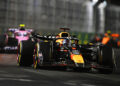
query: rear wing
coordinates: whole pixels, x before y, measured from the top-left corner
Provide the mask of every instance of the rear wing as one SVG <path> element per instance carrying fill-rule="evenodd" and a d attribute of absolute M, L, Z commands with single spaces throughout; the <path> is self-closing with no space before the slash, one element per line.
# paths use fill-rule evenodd
<path fill-rule="evenodd" d="M 18 28 L 9 28 L 8 31 L 12 32 L 16 32 L 21 30 Z M 33 29 L 25 29 L 25 31 L 29 32 L 33 32 Z"/>
<path fill-rule="evenodd" d="M 9 28 L 8 31 L 13 32 L 18 31 L 18 28 Z"/>
<path fill-rule="evenodd" d="M 60 28 L 60 30 L 64 31 L 64 32 L 68 30 L 70 30 L 70 28 Z"/>

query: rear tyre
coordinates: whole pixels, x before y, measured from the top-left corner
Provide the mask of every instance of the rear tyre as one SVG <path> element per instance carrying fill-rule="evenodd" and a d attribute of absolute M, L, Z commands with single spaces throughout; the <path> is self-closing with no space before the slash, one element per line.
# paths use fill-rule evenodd
<path fill-rule="evenodd" d="M 18 54 L 17 61 L 19 66 L 28 66 L 32 65 L 33 61 L 34 45 L 34 42 L 33 42 L 29 40 L 25 41 L 21 41 L 19 45 L 18 46 L 18 52 L 17 56 Z"/>
<path fill-rule="evenodd" d="M 114 52 L 112 48 L 112 47 L 105 45 L 103 47 L 102 45 L 99 51 L 98 63 L 103 67 L 99 69 L 99 72 L 102 73 L 112 73 L 115 65 L 114 62 L 114 58 L 115 60 L 114 56 Z"/>

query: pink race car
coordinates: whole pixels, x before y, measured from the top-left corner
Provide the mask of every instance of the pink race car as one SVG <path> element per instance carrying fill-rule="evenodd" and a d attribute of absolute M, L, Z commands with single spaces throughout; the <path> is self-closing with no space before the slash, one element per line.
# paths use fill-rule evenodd
<path fill-rule="evenodd" d="M 20 42 L 20 41 L 24 40 L 28 40 L 30 36 L 31 32 L 33 32 L 33 30 L 31 29 L 21 29 L 13 28 L 9 28 L 7 33 L 8 37 L 7 40 L 8 40 L 6 45 L 3 50 L 7 53 L 12 52 L 10 53 L 15 52 L 16 53 L 18 45 Z"/>

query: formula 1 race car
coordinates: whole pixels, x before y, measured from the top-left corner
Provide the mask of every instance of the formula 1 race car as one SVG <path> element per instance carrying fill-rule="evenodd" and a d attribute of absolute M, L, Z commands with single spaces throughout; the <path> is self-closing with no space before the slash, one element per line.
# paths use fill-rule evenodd
<path fill-rule="evenodd" d="M 33 64 L 33 66 L 35 69 L 41 66 L 47 66 L 68 67 L 80 69 L 86 69 L 86 68 L 91 70 L 92 68 L 97 69 L 101 72 L 111 73 L 113 71 L 114 67 L 114 53 L 111 47 L 100 44 L 92 45 L 91 44 L 85 45 L 79 45 L 78 43 L 78 39 L 70 36 L 68 32 L 62 32 L 56 36 L 46 36 L 34 35 L 32 39 L 31 37 L 31 40 L 23 41 L 21 41 L 18 47 L 18 54 L 17 61 L 19 66 L 29 66 Z"/>
<path fill-rule="evenodd" d="M 4 53 L 17 53 L 17 49 L 18 45 L 20 42 L 20 41 L 24 40 L 28 40 L 30 35 L 32 31 L 32 29 L 21 29 L 13 28 L 9 28 L 7 34 L 6 41 L 7 39 L 6 45 L 1 49 L 4 51 L 6 52 Z"/>
<path fill-rule="evenodd" d="M 107 45 L 112 47 L 113 48 L 120 48 L 120 37 L 119 39 L 120 35 L 116 33 L 105 33 L 105 34 L 100 36 L 100 35 L 95 34 L 94 38 L 91 40 L 91 43 L 102 43 L 103 45 Z"/>
<path fill-rule="evenodd" d="M 71 38 L 69 34 L 70 33 L 65 32 L 61 32 L 60 34 L 55 37 L 53 36 L 48 36 L 50 37 L 45 36 L 43 37 L 38 35 L 34 36 L 35 38 L 43 40 L 44 41 L 40 41 L 34 42 L 29 40 L 27 41 L 21 41 L 19 46 L 18 49 L 18 63 L 20 66 L 25 65 L 29 65 L 33 64 L 34 66 L 34 68 L 38 68 L 40 66 L 51 66 L 49 65 L 54 66 L 76 66 L 74 65 L 78 66 L 79 65 L 84 66 L 84 62 L 82 56 L 77 47 L 77 44 L 74 43 L 77 43 L 78 39 L 74 38 Z M 30 54 L 26 54 L 29 52 L 26 50 L 29 50 Z M 29 62 L 28 59 L 28 55 L 29 55 Z M 29 46 L 26 46 L 27 45 Z M 75 63 L 77 64 L 74 64 Z"/>

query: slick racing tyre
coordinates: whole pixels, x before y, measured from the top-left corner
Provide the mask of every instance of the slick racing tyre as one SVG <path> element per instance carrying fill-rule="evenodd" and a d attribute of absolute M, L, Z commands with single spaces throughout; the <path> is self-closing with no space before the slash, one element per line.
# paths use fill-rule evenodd
<path fill-rule="evenodd" d="M 103 67 L 99 69 L 100 73 L 112 73 L 115 66 L 114 60 L 115 60 L 114 56 L 114 52 L 112 48 L 112 47 L 105 45 L 103 47 L 102 45 L 99 51 L 99 55 L 98 60 L 99 64 Z"/>
<path fill-rule="evenodd" d="M 32 65 L 33 61 L 34 45 L 34 42 L 33 42 L 29 40 L 25 41 L 21 41 L 19 45 L 18 46 L 18 52 L 17 56 L 18 54 L 17 61 L 19 66 L 28 66 Z"/>
<path fill-rule="evenodd" d="M 40 49 L 40 43 L 36 43 L 34 51 L 33 61 L 33 65 L 34 69 L 40 68 L 38 67 L 41 66 L 42 66 L 43 62 L 43 57 L 42 53 Z"/>

